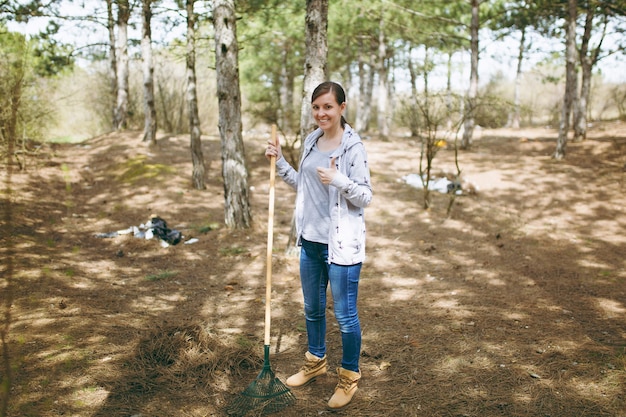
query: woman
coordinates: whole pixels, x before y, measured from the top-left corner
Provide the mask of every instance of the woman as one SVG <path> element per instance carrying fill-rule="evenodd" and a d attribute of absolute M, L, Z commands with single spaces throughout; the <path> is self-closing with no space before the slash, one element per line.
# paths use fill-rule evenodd
<path fill-rule="evenodd" d="M 341 367 L 337 369 L 339 381 L 328 404 L 330 408 L 342 408 L 351 401 L 361 377 L 359 362 L 361 347 L 361 331 L 357 308 L 358 285 L 362 263 L 365 257 L 365 233 L 364 208 L 370 204 L 372 193 L 366 152 L 359 136 L 346 122 L 343 115 L 346 106 L 344 89 L 338 84 L 333 82 L 323 82 L 312 93 L 312 114 L 319 127 L 306 138 L 298 172 L 282 156 L 280 144 L 269 143 L 265 153 L 268 158 L 275 155 L 278 175 L 296 190 L 295 218 L 298 243 L 301 247 L 300 270 L 309 350 L 305 354 L 305 363 L 298 373 L 288 378 L 286 384 L 292 387 L 301 386 L 326 373 L 328 368 L 326 356 L 326 293 L 329 282 L 333 299 L 334 311 L 341 332 L 343 353 Z"/>

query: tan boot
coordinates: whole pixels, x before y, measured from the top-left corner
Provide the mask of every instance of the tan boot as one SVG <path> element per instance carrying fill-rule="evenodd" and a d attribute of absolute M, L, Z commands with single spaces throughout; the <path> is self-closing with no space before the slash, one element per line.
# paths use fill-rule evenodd
<path fill-rule="evenodd" d="M 305 354 L 305 363 L 301 368 L 299 372 L 289 377 L 286 381 L 287 386 L 298 387 L 306 384 L 316 378 L 316 377 L 327 373 L 328 368 L 326 356 L 325 354 L 323 358 L 319 358 L 307 351 Z"/>
<path fill-rule="evenodd" d="M 337 371 L 339 377 L 339 381 L 336 387 L 333 395 L 328 402 L 328 406 L 333 409 L 338 409 L 343 407 L 350 403 L 351 400 L 358 388 L 357 387 L 358 382 L 361 378 L 361 373 L 350 371 L 340 367 Z"/>

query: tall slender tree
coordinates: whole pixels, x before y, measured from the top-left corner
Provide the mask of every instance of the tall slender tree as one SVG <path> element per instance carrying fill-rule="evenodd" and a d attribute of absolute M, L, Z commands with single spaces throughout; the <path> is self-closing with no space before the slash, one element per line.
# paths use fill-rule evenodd
<path fill-rule="evenodd" d="M 624 16 L 626 15 L 626 0 L 585 0 L 580 8 L 585 11 L 585 23 L 578 52 L 581 69 L 581 85 L 577 111 L 574 123 L 574 140 L 578 141 L 586 139 L 588 106 L 590 102 L 592 73 L 598 62 L 623 47 L 618 44 L 609 48 L 605 47 L 605 40 L 609 34 L 609 26 L 613 26 L 612 33 L 623 33 Z M 592 42 L 593 36 L 596 42 Z"/>
<path fill-rule="evenodd" d="M 117 79 L 117 68 L 116 47 L 115 24 L 113 9 L 114 0 L 106 0 L 107 12 L 107 17 L 106 24 L 109 40 L 109 70 L 111 101 L 110 103 L 111 107 L 111 125 L 113 129 L 116 129 L 117 121 L 116 123 L 117 118 L 116 103 L 118 82 Z"/>
<path fill-rule="evenodd" d="M 562 106 L 557 143 L 553 158 L 558 160 L 565 157 L 568 138 L 568 134 L 572 110 L 575 99 L 577 82 L 576 71 L 577 52 L 576 47 L 576 31 L 577 9 L 577 0 L 568 0 L 568 12 L 566 20 L 566 76 L 564 97 Z"/>
<path fill-rule="evenodd" d="M 387 45 L 384 8 L 381 8 L 379 17 L 378 38 L 378 51 L 377 68 L 378 80 L 377 121 L 379 138 L 384 141 L 388 140 L 390 132 L 390 127 L 388 123 L 389 111 L 389 69 L 387 63 L 388 54 Z"/>
<path fill-rule="evenodd" d="M 513 110 L 509 115 L 509 119 L 507 123 L 508 126 L 514 129 L 518 129 L 520 126 L 521 115 L 520 102 L 520 95 L 522 76 L 522 68 L 524 60 L 526 48 L 526 27 L 522 27 L 521 30 L 519 46 L 518 51 L 516 72 L 514 86 Z"/>
<path fill-rule="evenodd" d="M 472 143 L 473 135 L 475 124 L 475 114 L 477 105 L 478 87 L 478 81 L 479 77 L 478 73 L 479 55 L 479 37 L 478 39 L 480 25 L 479 20 L 479 12 L 480 0 L 470 0 L 471 8 L 470 39 L 471 58 L 470 71 L 470 83 L 466 99 L 464 121 L 464 128 L 461 146 L 462 150 L 470 147 Z"/>
<path fill-rule="evenodd" d="M 152 33 L 151 29 L 152 9 L 152 4 L 154 0 L 142 0 L 142 33 L 141 46 L 142 52 L 143 74 L 144 104 L 144 128 L 143 141 L 147 141 L 152 145 L 156 145 L 157 121 L 154 92 L 154 65 L 152 55 Z"/>
<path fill-rule="evenodd" d="M 217 84 L 217 93 L 219 105 L 219 127 L 222 149 L 222 173 L 224 184 L 225 212 L 225 223 L 230 228 L 239 229 L 251 227 L 251 215 L 248 188 L 248 173 L 245 161 L 245 154 L 242 133 L 241 106 L 241 97 L 238 66 L 238 46 L 236 26 L 237 21 L 234 0 L 214 0 L 213 5 L 213 21 L 215 33 L 216 66 Z"/>
<path fill-rule="evenodd" d="M 186 0 L 187 36 L 186 68 L 187 76 L 187 96 L 190 137 L 190 146 L 192 161 L 192 184 L 195 189 L 205 189 L 205 165 L 202 148 L 201 137 L 201 129 L 199 115 L 197 94 L 196 71 L 196 35 L 195 31 L 196 23 L 196 14 L 194 8 L 195 0 Z"/>
<path fill-rule="evenodd" d="M 328 0 L 306 0 L 305 29 L 305 43 L 306 47 L 305 54 L 304 77 L 300 116 L 300 136 L 303 143 L 306 137 L 316 126 L 311 114 L 311 97 L 316 86 L 323 82 L 327 75 L 327 68 L 328 42 L 327 38 L 328 30 Z M 292 252 L 295 248 L 297 236 L 296 237 L 295 217 L 292 217 L 290 234 L 287 246 L 287 251 Z M 302 145 L 301 151 L 305 148 Z"/>
<path fill-rule="evenodd" d="M 315 124 L 311 115 L 310 100 L 312 94 L 315 87 L 325 80 L 327 73 L 327 64 L 328 46 L 327 42 L 328 22 L 328 0 L 307 0 L 306 5 L 305 28 L 305 44 L 306 46 L 304 72 L 303 93 L 300 116 L 300 136 L 302 141 L 310 131 L 314 128 Z"/>
<path fill-rule="evenodd" d="M 125 128 L 127 123 L 127 118 L 129 94 L 129 66 L 128 43 L 128 26 L 131 13 L 130 5 L 128 0 L 117 0 L 118 10 L 116 25 L 117 30 L 116 45 L 116 55 L 117 93 L 114 127 L 117 131 Z"/>
<path fill-rule="evenodd" d="M 507 8 L 500 13 L 497 13 L 495 18 L 490 22 L 490 28 L 503 37 L 519 33 L 519 45 L 517 49 L 517 61 L 514 84 L 513 103 L 513 107 L 509 113 L 507 123 L 507 127 L 516 129 L 520 127 L 521 117 L 521 94 L 523 74 L 523 66 L 527 53 L 531 46 L 531 31 L 533 26 L 537 25 L 537 16 L 541 7 L 538 3 L 530 0 L 518 0 L 520 1 L 509 4 Z"/>

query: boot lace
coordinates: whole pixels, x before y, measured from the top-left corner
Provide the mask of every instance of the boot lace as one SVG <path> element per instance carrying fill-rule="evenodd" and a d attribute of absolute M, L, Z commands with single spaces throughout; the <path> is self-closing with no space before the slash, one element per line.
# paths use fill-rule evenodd
<path fill-rule="evenodd" d="M 346 392 L 348 392 L 354 382 L 350 377 L 343 375 L 339 376 L 339 380 L 336 388 L 344 390 Z"/>
<path fill-rule="evenodd" d="M 314 371 L 321 366 L 323 366 L 325 359 L 317 359 L 309 360 L 307 359 L 304 364 L 301 368 L 301 370 L 308 373 L 309 372 Z"/>

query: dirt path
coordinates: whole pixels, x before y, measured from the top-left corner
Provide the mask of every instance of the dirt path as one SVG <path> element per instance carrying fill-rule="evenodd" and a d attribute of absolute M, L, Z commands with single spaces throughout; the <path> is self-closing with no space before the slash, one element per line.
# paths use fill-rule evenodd
<path fill-rule="evenodd" d="M 421 209 L 422 191 L 408 186 L 400 178 L 417 171 L 418 145 L 411 139 L 397 138 L 389 142 L 366 141 L 376 198 L 367 212 L 368 254 L 360 288 L 360 312 L 363 329 L 362 383 L 353 403 L 335 416 L 626 416 L 626 139 L 624 125 L 610 124 L 593 129 L 587 142 L 570 144 L 565 161 L 552 161 L 554 131 L 483 131 L 472 150 L 459 154 L 465 183 L 478 191 L 456 198 L 450 217 L 445 217 L 450 196 L 434 191 L 431 211 Z M 188 138 L 162 137 L 157 150 L 145 147 L 136 133 L 103 136 L 79 145 L 43 146 L 39 157 L 11 178 L 14 190 L 13 235 L 14 261 L 12 322 L 10 344 L 13 379 L 9 416 L 220 416 L 225 404 L 256 378 L 262 356 L 268 166 L 262 155 L 264 138 L 247 139 L 254 223 L 252 230 L 230 232 L 222 227 L 223 200 L 218 139 L 204 138 L 204 151 L 210 171 L 207 191 L 190 190 Z M 272 328 L 272 366 L 280 379 L 297 370 L 306 346 L 296 259 L 285 254 L 294 194 L 282 183 L 277 185 Z M 279 415 L 312 416 L 331 414 L 324 406 L 336 383 L 334 369 L 340 361 L 340 335 L 329 311 L 330 375 L 294 392 L 299 402 Z M 94 235 L 144 224 L 155 213 L 198 243 L 162 248 L 157 241 L 123 236 L 97 239 Z M 453 150 L 444 148 L 435 159 L 436 173 L 454 171 Z"/>

